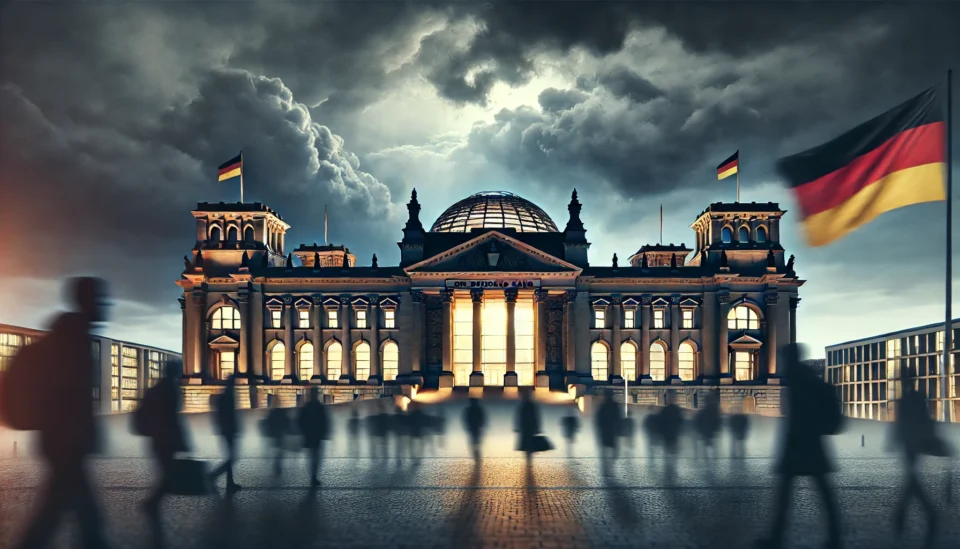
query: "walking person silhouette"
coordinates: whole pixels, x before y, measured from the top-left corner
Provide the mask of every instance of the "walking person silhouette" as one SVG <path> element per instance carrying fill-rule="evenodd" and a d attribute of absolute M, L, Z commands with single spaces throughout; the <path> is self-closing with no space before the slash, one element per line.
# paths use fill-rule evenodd
<path fill-rule="evenodd" d="M 580 426 L 579 419 L 575 413 L 571 413 L 561 419 L 561 426 L 563 434 L 567 444 L 567 453 L 568 457 L 573 457 L 573 450 L 576 440 L 576 436 Z"/>
<path fill-rule="evenodd" d="M 325 441 L 330 439 L 330 424 L 327 412 L 323 404 L 319 400 L 319 389 L 314 386 L 309 389 L 307 402 L 301 407 L 298 419 L 298 423 L 303 439 L 303 445 L 308 451 L 310 464 L 311 486 L 315 488 L 320 485 L 318 474 L 323 454 L 323 446 Z"/>
<path fill-rule="evenodd" d="M 528 466 L 532 465 L 532 458 L 534 453 L 550 449 L 546 443 L 546 439 L 538 436 L 541 431 L 541 421 L 538 407 L 532 399 L 530 392 L 522 392 L 521 402 L 515 420 L 515 431 L 518 435 L 516 449 L 525 453 Z"/>
<path fill-rule="evenodd" d="M 475 461 L 479 462 L 481 458 L 481 451 L 483 432 L 486 426 L 486 416 L 478 398 L 470 398 L 468 405 L 464 412 L 463 421 L 470 440 L 471 451 Z"/>
<path fill-rule="evenodd" d="M 210 473 L 211 482 L 215 482 L 221 475 L 226 475 L 226 493 L 232 493 L 242 487 L 234 481 L 234 466 L 237 450 L 237 442 L 240 432 L 236 403 L 235 376 L 231 375 L 227 380 L 224 392 L 215 399 L 216 408 L 214 412 L 215 426 L 221 437 L 226 455 L 224 463 Z"/>
<path fill-rule="evenodd" d="M 270 394 L 268 397 L 269 413 L 265 419 L 266 436 L 271 439 L 274 450 L 274 464 L 273 468 L 275 477 L 280 477 L 282 473 L 282 460 L 284 455 L 286 434 L 290 431 L 289 419 L 285 409 L 279 407 L 279 400 L 276 395 Z"/>
<path fill-rule="evenodd" d="M 780 358 L 785 367 L 788 388 L 784 438 L 776 468 L 779 479 L 776 501 L 776 509 L 771 531 L 768 537 L 757 541 L 757 548 L 781 548 L 786 527 L 786 520 L 791 498 L 793 481 L 796 477 L 811 476 L 821 495 L 828 523 L 828 539 L 824 547 L 836 549 L 840 546 L 840 518 L 835 493 L 826 475 L 833 470 L 825 450 L 823 437 L 840 432 L 842 422 L 839 400 L 833 388 L 818 378 L 811 369 L 800 363 L 800 350 L 798 345 L 791 343 L 782 348 Z"/>
<path fill-rule="evenodd" d="M 95 367 L 90 349 L 90 333 L 94 324 L 106 321 L 106 283 L 99 278 L 82 277 L 69 280 L 67 286 L 72 292 L 69 298 L 75 307 L 74 311 L 62 314 L 56 320 L 50 333 L 40 341 L 48 347 L 41 366 L 46 375 L 43 394 L 28 395 L 33 399 L 45 403 L 39 436 L 41 454 L 50 471 L 47 483 L 39 497 L 40 505 L 19 546 L 23 548 L 48 547 L 64 512 L 72 510 L 78 515 L 83 547 L 89 549 L 107 547 L 102 531 L 101 515 L 85 467 L 85 458 L 99 449 L 90 380 Z"/>
<path fill-rule="evenodd" d="M 604 392 L 603 400 L 595 415 L 595 430 L 602 461 L 602 467 L 605 472 L 609 472 L 610 466 L 610 460 L 618 457 L 618 440 L 623 427 L 620 412 L 613 399 L 612 392 L 608 390 Z"/>
<path fill-rule="evenodd" d="M 179 416 L 180 397 L 179 392 L 179 378 L 182 371 L 182 363 L 170 359 L 165 365 L 163 378 L 146 392 L 137 414 L 142 414 L 142 418 L 139 422 L 145 435 L 151 439 L 151 448 L 160 468 L 160 476 L 153 492 L 143 504 L 143 509 L 152 520 L 159 519 L 159 507 L 163 496 L 170 492 L 172 486 L 174 459 L 177 453 L 189 451 L 182 423 Z"/>

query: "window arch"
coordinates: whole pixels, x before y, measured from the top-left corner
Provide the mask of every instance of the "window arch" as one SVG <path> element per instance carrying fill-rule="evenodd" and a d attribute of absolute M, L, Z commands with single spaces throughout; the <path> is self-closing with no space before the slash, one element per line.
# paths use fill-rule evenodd
<path fill-rule="evenodd" d="M 759 226 L 756 231 L 756 241 L 759 243 L 765 243 L 767 240 L 767 232 L 764 226 Z"/>
<path fill-rule="evenodd" d="M 682 381 L 693 381 L 696 376 L 696 349 L 690 341 L 683 341 L 678 348 L 679 376 Z"/>
<path fill-rule="evenodd" d="M 215 330 L 239 330 L 241 326 L 240 314 L 237 308 L 230 306 L 221 306 L 214 311 L 211 318 L 211 328 Z"/>
<path fill-rule="evenodd" d="M 651 344 L 650 351 L 650 376 L 653 381 L 666 381 L 666 349 L 662 342 L 657 341 Z"/>
<path fill-rule="evenodd" d="M 749 243 L 749 234 L 750 232 L 747 226 L 740 226 L 738 233 L 738 241 L 741 243 Z"/>
<path fill-rule="evenodd" d="M 210 230 L 210 235 L 209 240 L 212 242 L 220 242 L 222 237 L 222 233 L 219 226 L 214 225 Z"/>
<path fill-rule="evenodd" d="M 355 379 L 358 381 L 366 381 L 370 375 L 370 345 L 365 341 L 361 341 L 354 347 L 354 367 Z"/>
<path fill-rule="evenodd" d="M 298 360 L 298 375 L 301 380 L 308 380 L 312 378 L 314 374 L 314 368 L 313 364 L 314 358 L 314 347 L 312 343 L 308 341 L 304 341 L 300 346 L 297 354 Z"/>
<path fill-rule="evenodd" d="M 255 238 L 255 234 L 254 230 L 252 226 L 247 226 L 244 230 L 244 236 L 243 238 L 245 242 L 253 242 Z"/>
<path fill-rule="evenodd" d="M 637 346 L 631 341 L 626 341 L 621 344 L 620 354 L 621 368 L 621 376 L 630 381 L 635 381 L 637 378 Z"/>
<path fill-rule="evenodd" d="M 595 341 L 591 348 L 591 372 L 594 382 L 606 382 L 608 379 L 608 359 L 609 351 L 607 345 L 600 341 Z"/>
<path fill-rule="evenodd" d="M 395 381 L 398 375 L 399 357 L 399 352 L 398 345 L 393 340 L 387 340 L 382 347 L 382 359 L 383 381 Z"/>
<path fill-rule="evenodd" d="M 753 308 L 745 305 L 739 305 L 734 307 L 729 311 L 727 319 L 728 321 L 728 329 L 735 330 L 759 330 L 759 316 Z"/>
<path fill-rule="evenodd" d="M 283 342 L 279 341 L 275 341 L 270 347 L 268 351 L 270 368 L 270 376 L 271 380 L 276 381 L 282 380 L 285 374 L 285 346 Z"/>
<path fill-rule="evenodd" d="M 227 228 L 227 241 L 232 243 L 233 242 L 237 242 L 239 239 L 239 231 L 237 227 L 232 225 Z"/>
<path fill-rule="evenodd" d="M 328 380 L 336 381 L 340 378 L 342 371 L 342 346 L 337 340 L 331 340 L 326 349 L 326 376 Z"/>
<path fill-rule="evenodd" d="M 728 226 L 724 226 L 721 230 L 721 239 L 722 243 L 732 243 L 732 229 Z"/>

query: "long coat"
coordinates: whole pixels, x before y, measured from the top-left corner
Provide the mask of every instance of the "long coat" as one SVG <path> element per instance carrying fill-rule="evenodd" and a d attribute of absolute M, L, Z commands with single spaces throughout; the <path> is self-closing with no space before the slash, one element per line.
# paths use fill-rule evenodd
<path fill-rule="evenodd" d="M 541 427 L 539 411 L 536 406 L 532 401 L 527 400 L 522 402 L 517 413 L 515 430 L 518 434 L 516 450 L 524 452 L 532 452 L 536 450 L 533 444 L 534 437 L 541 432 Z"/>
<path fill-rule="evenodd" d="M 783 428 L 781 450 L 776 465 L 775 471 L 780 474 L 792 476 L 817 476 L 833 471 L 832 465 L 827 457 L 822 434 L 815 418 L 819 418 L 818 407 L 820 402 L 817 383 L 821 381 L 797 367 L 797 374 L 789 378 L 787 417 Z"/>

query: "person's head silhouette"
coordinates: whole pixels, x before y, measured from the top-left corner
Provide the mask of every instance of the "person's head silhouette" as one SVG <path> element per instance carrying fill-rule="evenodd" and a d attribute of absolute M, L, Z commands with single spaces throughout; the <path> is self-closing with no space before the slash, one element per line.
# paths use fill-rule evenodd
<path fill-rule="evenodd" d="M 106 282 L 102 279 L 94 277 L 77 277 L 71 279 L 68 285 L 69 291 L 68 298 L 75 310 L 91 322 L 102 322 L 106 320 L 106 301 L 108 292 Z"/>
<path fill-rule="evenodd" d="M 312 402 L 318 400 L 319 398 L 319 391 L 317 387 L 312 385 L 309 389 L 308 394 L 308 400 Z"/>
<path fill-rule="evenodd" d="M 175 359 L 168 359 L 164 366 L 164 377 L 174 382 L 178 381 L 182 373 L 182 362 Z"/>
<path fill-rule="evenodd" d="M 226 380 L 226 387 L 235 387 L 236 382 L 234 373 L 233 375 L 232 373 Z"/>

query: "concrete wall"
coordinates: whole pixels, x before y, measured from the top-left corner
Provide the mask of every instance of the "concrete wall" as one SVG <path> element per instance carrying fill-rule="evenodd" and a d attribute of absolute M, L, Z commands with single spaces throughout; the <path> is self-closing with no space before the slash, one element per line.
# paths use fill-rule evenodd
<path fill-rule="evenodd" d="M 268 395 L 273 394 L 278 397 L 280 407 L 297 407 L 298 394 L 302 400 L 306 398 L 309 386 L 299 385 L 248 385 L 235 387 L 238 408 L 267 408 Z M 378 386 L 318 386 L 324 403 L 335 403 L 352 401 L 356 398 L 362 400 L 401 395 L 401 387 L 396 385 Z M 225 387 L 221 385 L 182 385 L 181 390 L 183 396 L 182 411 L 188 413 L 210 412 L 210 400 L 212 395 L 223 393 Z"/>
<path fill-rule="evenodd" d="M 653 406 L 663 406 L 665 402 L 665 395 L 669 392 L 678 406 L 688 409 L 696 409 L 704 406 L 707 395 L 719 393 L 722 413 L 736 413 L 741 412 L 770 417 L 782 417 L 781 406 L 784 386 L 662 386 L 650 387 L 629 387 L 629 402 L 640 405 Z M 624 388 L 612 388 L 615 399 L 623 403 Z M 593 396 L 599 395 L 606 388 L 596 387 L 591 392 Z"/>

